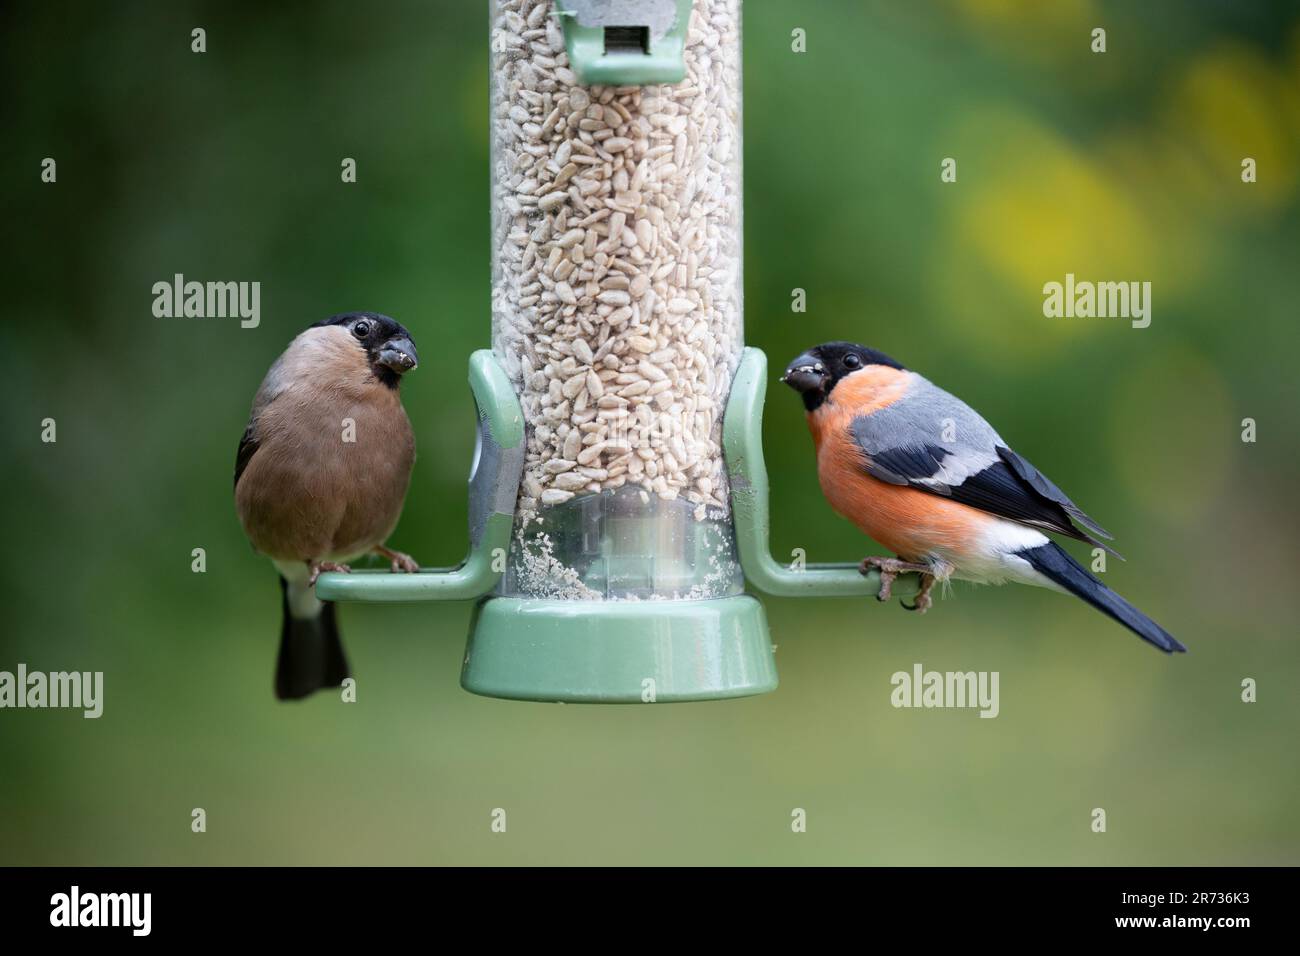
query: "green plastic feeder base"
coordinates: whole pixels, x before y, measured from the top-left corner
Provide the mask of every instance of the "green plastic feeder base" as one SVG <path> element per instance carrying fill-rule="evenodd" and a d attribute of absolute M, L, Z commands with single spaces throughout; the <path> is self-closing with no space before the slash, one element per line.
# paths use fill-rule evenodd
<path fill-rule="evenodd" d="M 621 602 L 563 601 L 498 597 L 485 599 L 476 607 L 462 673 L 462 687 L 478 695 L 519 700 L 585 703 L 635 703 L 701 701 L 749 696 L 775 691 L 778 681 L 766 619 L 761 603 L 747 594 L 714 600 Z"/>

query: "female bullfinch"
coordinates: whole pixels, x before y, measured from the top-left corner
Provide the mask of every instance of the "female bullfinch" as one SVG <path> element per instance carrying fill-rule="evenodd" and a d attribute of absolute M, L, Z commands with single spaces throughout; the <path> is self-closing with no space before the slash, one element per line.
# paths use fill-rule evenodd
<path fill-rule="evenodd" d="M 349 571 L 347 561 L 375 552 L 389 559 L 394 572 L 419 570 L 412 558 L 383 546 L 399 519 L 415 458 L 415 437 L 397 391 L 402 376 L 417 365 L 417 352 L 408 331 L 390 317 L 372 313 L 348 313 L 315 324 L 296 337 L 269 370 L 253 402 L 251 416 L 239 446 L 235 470 L 235 496 L 239 519 L 254 548 L 271 559 L 281 576 L 283 619 L 274 690 L 280 699 L 299 699 L 318 689 L 339 685 L 350 675 L 331 604 L 317 599 L 312 588 L 321 571 Z"/>
<path fill-rule="evenodd" d="M 848 342 L 831 342 L 809 350 L 791 361 L 781 380 L 802 395 L 816 450 L 821 488 L 832 507 L 898 556 L 865 558 L 861 571 L 880 570 L 882 602 L 888 599 L 896 575 L 914 570 L 922 575 L 922 589 L 912 610 L 926 611 L 934 582 L 954 578 L 981 583 L 1021 582 L 1075 594 L 1166 653 L 1186 650 L 1178 640 L 1100 581 L 1042 532 L 1064 535 L 1115 552 L 1098 539 L 1112 536 L 1075 505 L 1058 487 L 1010 447 L 985 420 L 965 403 L 878 351 Z"/>

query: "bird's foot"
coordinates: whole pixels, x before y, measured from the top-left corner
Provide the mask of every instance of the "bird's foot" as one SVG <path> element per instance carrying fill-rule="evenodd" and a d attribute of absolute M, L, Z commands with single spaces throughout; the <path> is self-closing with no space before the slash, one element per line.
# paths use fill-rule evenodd
<path fill-rule="evenodd" d="M 921 586 L 914 603 L 910 605 L 905 601 L 899 601 L 903 608 L 923 614 L 932 606 L 933 600 L 930 593 L 936 581 L 935 575 L 923 573 L 921 577 Z"/>
<path fill-rule="evenodd" d="M 896 558 L 871 556 L 863 559 L 858 570 L 865 576 L 875 569 L 880 573 L 880 588 L 876 599 L 882 602 L 887 602 L 891 596 L 892 584 L 899 574 L 913 572 L 925 573 L 930 571 L 930 567 L 924 564 L 909 562 Z"/>
<path fill-rule="evenodd" d="M 309 588 L 314 587 L 321 573 L 328 572 L 332 572 L 351 573 L 351 569 L 348 565 L 328 561 L 314 562 L 309 562 L 310 572 L 307 584 Z"/>
<path fill-rule="evenodd" d="M 373 550 L 378 554 L 389 559 L 392 573 L 404 572 L 409 573 L 417 573 L 420 569 L 418 563 L 410 556 L 404 553 L 387 548 L 378 544 Z"/>

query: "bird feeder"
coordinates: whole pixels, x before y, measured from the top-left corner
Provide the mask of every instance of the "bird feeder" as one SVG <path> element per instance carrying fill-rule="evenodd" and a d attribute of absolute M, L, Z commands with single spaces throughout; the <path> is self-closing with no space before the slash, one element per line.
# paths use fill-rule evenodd
<path fill-rule="evenodd" d="M 492 347 L 471 357 L 470 382 L 478 412 L 478 440 L 470 480 L 470 554 L 455 569 L 321 575 L 316 590 L 323 599 L 379 602 L 476 599 L 461 684 L 476 694 L 525 700 L 607 702 L 680 701 L 741 697 L 773 690 L 778 682 L 763 605 L 744 586 L 784 596 L 875 595 L 879 575 L 861 575 L 856 564 L 789 568 L 773 560 L 768 549 L 768 487 L 760 437 L 767 359 L 743 345 L 740 0 L 494 0 L 491 4 L 492 270 Z"/>

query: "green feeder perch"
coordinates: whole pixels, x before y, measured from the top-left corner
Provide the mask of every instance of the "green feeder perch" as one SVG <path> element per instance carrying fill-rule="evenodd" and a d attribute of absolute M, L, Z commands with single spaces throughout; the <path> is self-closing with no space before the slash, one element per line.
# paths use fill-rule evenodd
<path fill-rule="evenodd" d="M 860 575 L 857 564 L 785 567 L 770 555 L 768 486 L 760 432 L 767 371 L 763 352 L 743 346 L 741 277 L 740 0 L 642 0 L 496 0 L 492 5 L 493 349 L 472 356 L 469 376 L 479 415 L 478 445 L 470 480 L 470 553 L 460 567 L 402 576 L 380 572 L 321 575 L 316 589 L 323 599 L 375 602 L 476 599 L 461 684 L 473 693 L 521 700 L 621 703 L 710 700 L 754 695 L 776 689 L 777 677 L 763 605 L 744 586 L 780 596 L 871 596 L 879 590 L 878 574 Z M 906 595 L 915 581 L 899 580 L 895 590 Z"/>

